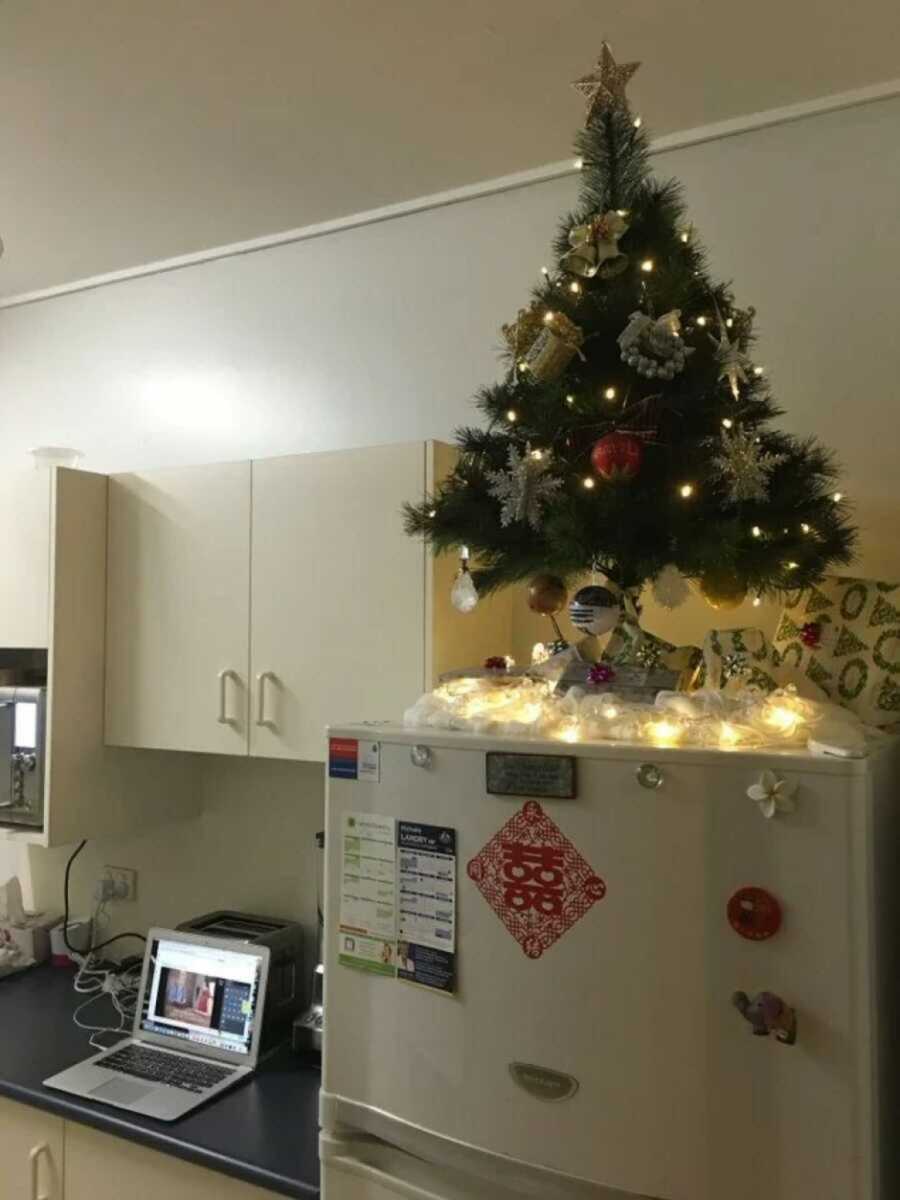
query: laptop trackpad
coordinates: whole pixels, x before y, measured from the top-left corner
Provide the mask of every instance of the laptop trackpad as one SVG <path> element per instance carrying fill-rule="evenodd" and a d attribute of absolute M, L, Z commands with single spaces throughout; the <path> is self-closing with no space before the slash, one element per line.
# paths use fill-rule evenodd
<path fill-rule="evenodd" d="M 89 1095 L 96 1100 L 119 1105 L 131 1105 L 158 1089 L 122 1079 L 113 1079 L 91 1090 Z"/>

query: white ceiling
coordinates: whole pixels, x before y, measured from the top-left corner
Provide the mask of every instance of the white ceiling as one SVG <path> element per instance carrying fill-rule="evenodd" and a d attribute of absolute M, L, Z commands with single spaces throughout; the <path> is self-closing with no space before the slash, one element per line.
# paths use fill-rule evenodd
<path fill-rule="evenodd" d="M 332 218 L 565 158 L 583 109 L 568 81 L 590 69 L 606 34 L 620 60 L 643 59 L 629 92 L 654 133 L 666 133 L 895 78 L 900 12 L 897 0 L 753 0 L 661 0 L 644 4 L 626 0 L 144 0 L 0 0 L 0 230 L 8 247 L 0 265 L 0 297 Z"/>

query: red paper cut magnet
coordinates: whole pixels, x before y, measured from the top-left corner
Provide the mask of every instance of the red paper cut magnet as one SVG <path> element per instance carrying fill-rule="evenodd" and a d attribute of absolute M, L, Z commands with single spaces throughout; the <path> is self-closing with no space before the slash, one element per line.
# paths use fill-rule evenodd
<path fill-rule="evenodd" d="M 728 902 L 727 915 L 730 925 L 740 936 L 749 940 L 760 941 L 769 939 L 779 931 L 782 921 L 782 911 L 780 903 L 770 892 L 758 887 L 743 887 L 734 893 Z"/>
<path fill-rule="evenodd" d="M 467 872 L 491 907 L 528 956 L 537 959 L 579 920 L 606 892 L 606 885 L 535 800 L 524 805 L 467 865 Z"/>

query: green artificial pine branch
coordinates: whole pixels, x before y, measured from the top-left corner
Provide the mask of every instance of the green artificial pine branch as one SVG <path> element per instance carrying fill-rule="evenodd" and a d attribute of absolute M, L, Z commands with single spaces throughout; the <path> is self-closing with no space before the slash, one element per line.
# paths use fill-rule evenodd
<path fill-rule="evenodd" d="M 656 181 L 650 174 L 648 138 L 623 102 L 599 107 L 576 139 L 576 152 L 583 162 L 578 206 L 562 220 L 553 248 L 560 265 L 580 228 L 611 213 L 623 214 L 628 227 L 617 243 L 624 269 L 587 277 L 558 266 L 534 287 L 531 300 L 539 319 L 568 318 L 584 333 L 579 351 L 559 375 L 538 379 L 528 368 L 517 341 L 509 344 L 503 380 L 481 389 L 475 400 L 488 428 L 465 427 L 456 432 L 460 458 L 451 476 L 421 503 L 404 506 L 406 532 L 425 537 L 436 553 L 471 548 L 475 584 L 482 595 L 546 570 L 571 580 L 598 564 L 622 587 L 639 588 L 671 563 L 695 580 L 727 574 L 737 586 L 768 596 L 815 583 L 830 567 L 851 562 L 856 535 L 846 502 L 834 499 L 837 469 L 833 456 L 812 438 L 800 439 L 769 428 L 780 413 L 765 377 L 751 367 L 754 311 L 737 306 L 731 287 L 711 279 L 704 250 L 688 220 L 680 183 Z M 673 378 L 647 377 L 623 361 L 619 339 L 635 312 L 654 320 L 680 309 L 682 342 L 691 352 Z M 541 499 L 538 529 L 524 519 L 501 523 L 501 506 L 490 480 L 508 464 L 511 445 L 519 462 L 535 453 L 548 477 L 561 482 Z M 723 429 L 758 438 L 766 463 L 764 496 L 738 501 L 721 470 Z M 600 438 L 617 431 L 629 432 L 641 440 L 644 458 L 635 476 L 619 482 L 602 479 L 593 468 L 590 453 Z M 720 352 L 723 333 L 737 354 L 742 374 L 735 397 Z"/>

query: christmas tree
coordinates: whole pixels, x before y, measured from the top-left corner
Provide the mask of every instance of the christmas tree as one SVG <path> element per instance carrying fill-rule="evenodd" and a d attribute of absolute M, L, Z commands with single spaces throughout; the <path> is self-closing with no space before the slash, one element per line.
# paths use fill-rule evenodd
<path fill-rule="evenodd" d="M 577 209 L 563 219 L 555 244 L 556 268 L 544 268 L 529 305 L 503 331 L 509 368 L 502 382 L 483 388 L 476 399 L 487 427 L 458 430 L 459 462 L 450 477 L 422 503 L 405 507 L 407 532 L 424 536 L 437 553 L 468 547 L 473 557 L 472 579 L 479 595 L 541 573 L 537 591 L 546 591 L 547 573 L 567 583 L 589 571 L 601 572 L 622 613 L 637 617 L 640 590 L 652 581 L 662 602 L 674 603 L 692 579 L 713 605 L 738 603 L 745 595 L 774 596 L 815 583 L 831 565 L 850 562 L 855 536 L 831 454 L 810 437 L 801 439 L 770 427 L 779 414 L 764 373 L 752 360 L 754 309 L 738 307 L 730 285 L 714 282 L 676 181 L 659 182 L 650 174 L 648 136 L 628 104 L 624 88 L 639 64 L 617 64 L 605 43 L 596 70 L 574 85 L 587 99 L 587 124 L 576 140 L 581 191 Z"/>

